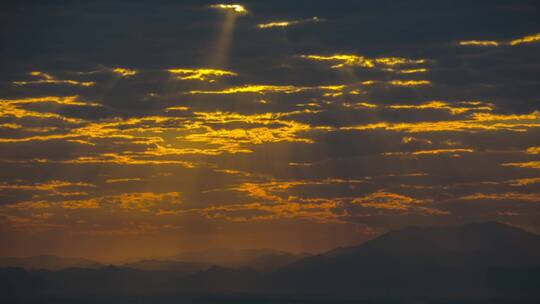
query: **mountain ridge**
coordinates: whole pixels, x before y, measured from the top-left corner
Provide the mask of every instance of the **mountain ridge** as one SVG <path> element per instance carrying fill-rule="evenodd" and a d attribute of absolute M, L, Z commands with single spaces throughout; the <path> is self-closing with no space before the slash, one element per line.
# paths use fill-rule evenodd
<path fill-rule="evenodd" d="M 14 268 L 0 269 L 0 286 L 25 286 L 24 291 L 31 294 L 52 293 L 96 294 L 120 292 L 124 293 L 149 294 L 203 292 L 234 292 L 268 294 L 342 295 L 383 297 L 388 291 L 392 291 L 392 295 L 419 296 L 428 292 L 434 296 L 446 297 L 454 295 L 466 296 L 473 294 L 488 297 L 503 295 L 513 296 L 524 296 L 540 299 L 540 236 L 505 224 L 482 223 L 451 227 L 407 228 L 390 232 L 359 245 L 304 258 L 269 271 L 263 271 L 248 267 L 232 267 L 214 266 L 189 272 L 144 270 L 125 267 L 109 266 L 96 269 L 73 268 L 56 271 L 26 271 Z M 31 286 L 41 286 L 37 290 Z"/>

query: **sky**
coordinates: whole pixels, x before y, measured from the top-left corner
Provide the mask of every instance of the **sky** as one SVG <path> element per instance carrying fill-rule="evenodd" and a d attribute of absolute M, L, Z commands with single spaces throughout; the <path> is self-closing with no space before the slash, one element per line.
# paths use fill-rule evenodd
<path fill-rule="evenodd" d="M 2 1 L 0 7 L 0 257 L 51 254 L 107 260 L 173 255 L 184 250 L 270 248 L 294 252 L 318 252 L 362 242 L 387 231 L 413 225 L 454 225 L 472 222 L 499 221 L 540 233 L 540 1 L 458 1 L 320 0 L 219 2 L 170 0 L 54 1 Z"/>

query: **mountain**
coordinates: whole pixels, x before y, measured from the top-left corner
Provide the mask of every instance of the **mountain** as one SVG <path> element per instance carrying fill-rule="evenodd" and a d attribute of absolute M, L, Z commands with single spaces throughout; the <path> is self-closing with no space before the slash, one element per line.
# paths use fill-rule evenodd
<path fill-rule="evenodd" d="M 141 270 L 148 271 L 165 271 L 181 273 L 187 274 L 191 274 L 203 271 L 208 269 L 213 266 L 211 264 L 199 263 L 186 262 L 166 260 L 142 260 L 134 262 L 121 265 L 124 267 Z"/>
<path fill-rule="evenodd" d="M 221 265 L 241 264 L 250 262 L 264 256 L 293 256 L 292 254 L 278 250 L 268 249 L 244 249 L 240 250 L 223 248 L 217 248 L 201 251 L 191 251 L 179 253 L 175 258 L 176 260 L 186 262 L 194 262 Z"/>
<path fill-rule="evenodd" d="M 413 227 L 387 233 L 360 245 L 332 250 L 320 255 L 305 257 L 274 270 L 258 271 L 252 267 L 232 267 L 213 266 L 205 268 L 208 264 L 195 264 L 185 262 L 148 260 L 121 267 L 108 266 L 96 269 L 73 268 L 56 271 L 30 271 L 17 268 L 0 269 L 0 300 L 4 297 L 11 301 L 30 298 L 42 304 L 44 298 L 51 299 L 51 303 L 71 303 L 75 299 L 92 296 L 92 302 L 105 302 L 101 299 L 112 299 L 110 303 L 129 303 L 147 296 L 148 303 L 158 303 L 152 300 L 161 296 L 170 297 L 163 303 L 174 303 L 192 296 L 212 296 L 215 301 L 200 300 L 192 301 L 198 303 L 276 302 L 283 303 L 325 302 L 354 301 L 402 303 L 436 302 L 441 303 L 457 302 L 492 303 L 540 303 L 540 236 L 504 224 L 489 222 L 453 227 Z M 253 255 L 264 260 L 268 255 Z M 174 271 L 163 271 L 163 269 L 177 269 Z"/>
<path fill-rule="evenodd" d="M 52 255 L 41 255 L 35 256 L 21 258 L 13 257 L 0 257 L 0 267 L 17 267 L 29 269 L 59 270 L 59 269 L 75 267 L 82 268 L 98 268 L 104 266 L 101 263 L 90 260 L 78 258 L 72 258 L 60 257 Z"/>
<path fill-rule="evenodd" d="M 540 262 L 540 236 L 501 223 L 489 222 L 455 227 L 413 227 L 388 233 L 358 246 L 337 249 L 321 255 L 310 257 L 291 264 L 278 270 L 272 280 L 279 283 L 279 288 L 288 288 L 293 282 L 296 289 L 310 290 L 314 289 L 333 291 L 339 290 L 360 291 L 389 288 L 399 290 L 425 289 L 438 290 L 450 289 L 455 290 L 488 289 L 507 280 L 501 273 L 513 273 L 517 276 L 526 275 L 523 271 L 538 279 Z"/>
<path fill-rule="evenodd" d="M 271 271 L 285 266 L 291 264 L 304 258 L 310 255 L 305 254 L 298 254 L 298 255 L 287 253 L 268 253 L 266 254 L 262 254 L 245 261 L 235 263 L 225 264 L 224 266 L 228 267 L 237 268 L 250 268 L 261 271 Z"/>
<path fill-rule="evenodd" d="M 200 251 L 195 251 L 183 252 L 174 257 L 175 260 L 188 263 L 196 263 L 220 266 L 227 268 L 250 268 L 263 271 L 271 271 L 299 260 L 308 256 L 308 254 L 293 254 L 288 252 L 270 249 L 245 249 L 239 250 L 233 249 L 217 248 Z"/>

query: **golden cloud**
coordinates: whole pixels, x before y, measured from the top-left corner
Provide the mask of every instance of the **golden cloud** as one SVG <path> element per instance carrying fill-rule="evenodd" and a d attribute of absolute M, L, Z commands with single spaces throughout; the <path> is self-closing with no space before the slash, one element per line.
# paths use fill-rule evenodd
<path fill-rule="evenodd" d="M 122 183 L 136 181 L 142 181 L 142 179 L 140 178 L 119 178 L 117 179 L 107 179 L 106 178 L 105 183 Z"/>
<path fill-rule="evenodd" d="M 227 94 L 250 93 L 256 93 L 260 94 L 273 93 L 283 93 L 287 94 L 296 93 L 310 89 L 311 88 L 305 87 L 298 87 L 289 85 L 285 86 L 279 85 L 244 85 L 246 86 L 234 87 L 222 90 L 214 91 L 190 91 L 189 94 Z"/>
<path fill-rule="evenodd" d="M 145 212 L 156 211 L 161 208 L 171 208 L 176 206 L 181 203 L 181 194 L 178 192 L 166 192 L 162 193 L 146 192 L 129 192 L 115 195 L 111 195 L 88 198 L 84 199 L 57 201 L 22 202 L 7 206 L 7 208 L 22 210 L 43 209 L 52 209 L 56 208 L 69 209 L 105 209 L 109 210 L 116 209 L 124 209 Z"/>
<path fill-rule="evenodd" d="M 521 186 L 525 186 L 533 184 L 540 184 L 540 177 L 538 178 L 526 178 L 511 180 L 510 183 L 511 186 L 517 186 L 515 187 Z"/>
<path fill-rule="evenodd" d="M 55 120 L 59 120 L 65 123 L 74 124 L 80 124 L 85 122 L 81 119 L 66 117 L 62 115 L 45 111 L 30 110 L 25 108 L 26 105 L 39 104 L 45 104 L 50 103 L 59 105 L 76 106 L 82 106 L 99 107 L 102 105 L 91 102 L 79 101 L 77 96 L 57 97 L 59 96 L 47 96 L 45 97 L 19 98 L 17 99 L 0 99 L 0 117 L 15 118 L 19 119 L 32 118 L 44 120 L 46 119 Z M 45 133 L 55 129 L 55 127 L 48 128 L 42 125 L 45 123 L 43 121 L 40 128 L 33 127 L 31 128 L 27 128 L 19 124 L 3 124 L 2 126 L 6 128 L 9 127 L 19 129 L 22 131 L 27 131 L 35 133 Z M 6 142 L 28 141 L 24 139 L 16 139 L 2 138 L 0 141 Z"/>
<path fill-rule="evenodd" d="M 16 81 L 12 84 L 18 85 L 41 84 L 65 84 L 70 85 L 87 87 L 95 85 L 95 82 L 87 81 L 65 80 L 60 80 L 46 73 L 41 72 L 37 71 L 34 71 L 29 74 L 40 79 L 32 81 Z"/>
<path fill-rule="evenodd" d="M 82 182 L 73 182 L 56 180 L 52 180 L 44 183 L 28 184 L 27 185 L 21 184 L 14 184 L 0 183 L 0 189 L 16 189 L 29 190 L 50 191 L 54 191 L 60 188 L 71 187 L 95 187 L 95 185 L 93 184 Z"/>
<path fill-rule="evenodd" d="M 505 45 L 514 46 L 524 44 L 534 43 L 535 42 L 540 41 L 540 32 L 535 34 L 529 35 L 509 41 L 503 41 L 483 40 L 479 40 L 461 41 L 457 43 L 462 46 L 484 46 L 482 47 L 490 46 L 494 46 L 496 47 L 500 45 Z"/>
<path fill-rule="evenodd" d="M 423 73 L 428 72 L 428 69 L 424 68 L 419 68 L 417 69 L 411 69 L 395 70 L 398 74 L 406 74 Z"/>
<path fill-rule="evenodd" d="M 257 27 L 263 29 L 278 27 L 287 27 L 304 23 L 315 22 L 319 22 L 323 21 L 319 18 L 315 16 L 315 17 L 307 19 L 300 20 L 280 21 L 275 21 L 267 23 L 259 24 L 258 23 Z"/>
<path fill-rule="evenodd" d="M 511 41 L 508 43 L 512 46 L 529 43 L 540 41 L 540 33 L 535 33 L 537 34 L 528 35 Z"/>
<path fill-rule="evenodd" d="M 464 46 L 499 46 L 499 42 L 495 41 L 487 40 L 470 40 L 468 41 L 461 41 L 460 40 L 459 45 Z"/>
<path fill-rule="evenodd" d="M 243 6 L 239 4 L 215 4 L 209 6 L 212 8 L 223 10 L 226 10 L 234 12 L 240 14 L 246 14 L 248 13 L 247 9 Z"/>
<path fill-rule="evenodd" d="M 382 154 L 384 155 L 393 156 L 395 155 L 402 156 L 413 155 L 411 156 L 426 155 L 432 155 L 449 154 L 453 154 L 458 155 L 462 153 L 472 153 L 475 151 L 472 149 L 435 149 L 431 150 L 423 150 L 411 152 L 386 152 Z"/>
<path fill-rule="evenodd" d="M 509 163 L 505 163 L 501 164 L 501 166 L 516 167 L 521 168 L 540 169 L 540 161 L 531 161 L 527 162 L 521 162 Z"/>
<path fill-rule="evenodd" d="M 534 193 L 528 193 L 508 192 L 503 193 L 489 193 L 491 194 L 483 193 L 477 193 L 470 195 L 460 197 L 459 200 L 513 200 L 533 202 L 540 202 L 540 194 Z"/>
<path fill-rule="evenodd" d="M 118 74 L 123 77 L 127 77 L 132 76 L 137 74 L 137 71 L 135 70 L 124 68 L 117 67 L 119 68 L 114 68 L 113 71 L 114 73 Z"/>
<path fill-rule="evenodd" d="M 406 65 L 418 65 L 426 63 L 426 60 L 422 59 L 412 59 L 396 57 L 390 57 L 370 58 L 363 56 L 351 54 L 335 54 L 333 55 L 300 55 L 300 58 L 302 58 L 314 61 L 326 61 L 335 63 L 330 68 L 358 67 L 369 68 L 385 68 Z"/>
<path fill-rule="evenodd" d="M 418 199 L 403 195 L 379 190 L 379 191 L 366 195 L 366 196 L 353 199 L 351 203 L 359 205 L 366 208 L 380 209 L 401 212 L 409 212 L 414 211 L 434 215 L 446 215 L 450 214 L 449 212 L 428 207 L 425 205 L 431 204 L 433 200 L 423 199 Z"/>
<path fill-rule="evenodd" d="M 421 110 L 428 109 L 440 110 L 438 109 L 446 110 L 454 115 L 461 114 L 470 111 L 493 111 L 493 105 L 487 103 L 475 102 L 472 103 L 468 102 L 463 102 L 452 104 L 442 101 L 432 101 L 427 103 L 416 105 L 390 105 L 385 107 L 392 109 L 417 109 Z"/>
<path fill-rule="evenodd" d="M 407 87 L 422 86 L 431 84 L 431 82 L 427 80 L 392 80 L 387 83 L 394 86 Z"/>
<path fill-rule="evenodd" d="M 531 147 L 526 150 L 527 155 L 528 154 L 540 154 L 540 147 Z"/>
<path fill-rule="evenodd" d="M 175 76 L 177 79 L 186 80 L 193 80 L 214 82 L 217 78 L 227 76 L 237 76 L 237 74 L 233 72 L 225 70 L 215 69 L 194 69 L 178 68 L 173 69 L 169 69 L 168 72 Z"/>
<path fill-rule="evenodd" d="M 342 127 L 341 130 L 372 130 L 381 129 L 391 131 L 395 131 L 415 133 L 430 132 L 439 132 L 448 131 L 452 132 L 502 130 L 521 132 L 525 132 L 530 128 L 540 127 L 540 112 L 534 112 L 530 114 L 518 115 L 499 115 L 487 113 L 474 113 L 470 119 L 466 120 L 426 122 L 406 123 L 392 123 L 384 122 L 348 127 Z"/>

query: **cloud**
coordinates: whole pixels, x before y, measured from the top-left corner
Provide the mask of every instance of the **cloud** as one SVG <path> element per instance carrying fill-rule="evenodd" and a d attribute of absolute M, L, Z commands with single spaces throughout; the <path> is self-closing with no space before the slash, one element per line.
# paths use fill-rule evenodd
<path fill-rule="evenodd" d="M 393 80 L 389 82 L 390 85 L 397 86 L 409 87 L 410 86 L 415 86 L 430 85 L 431 83 L 430 81 L 426 80 Z"/>
<path fill-rule="evenodd" d="M 370 58 L 363 56 L 351 54 L 335 54 L 333 55 L 302 55 L 299 57 L 314 61 L 328 62 L 335 63 L 331 68 L 358 67 L 371 69 L 372 68 L 386 68 L 400 66 L 414 66 L 427 63 L 425 59 L 412 59 L 396 57 L 390 57 Z"/>
<path fill-rule="evenodd" d="M 38 71 L 34 71 L 29 74 L 32 76 L 38 78 L 38 80 L 22 81 L 14 81 L 13 84 L 20 86 L 38 84 L 64 84 L 77 86 L 88 87 L 96 85 L 94 82 L 88 81 L 66 80 L 61 80 L 57 79 L 49 74 Z"/>
<path fill-rule="evenodd" d="M 416 109 L 420 110 L 427 109 L 441 109 L 448 110 L 452 115 L 461 114 L 471 111 L 492 111 L 493 109 L 492 105 L 487 104 L 480 102 L 461 102 L 456 105 L 447 102 L 441 101 L 432 101 L 427 103 L 418 105 L 405 105 L 401 104 L 397 105 L 388 105 L 387 108 L 392 109 Z"/>
<path fill-rule="evenodd" d="M 540 147 L 529 147 L 526 151 L 526 153 L 531 154 L 540 154 Z"/>
<path fill-rule="evenodd" d="M 191 80 L 208 81 L 213 82 L 217 78 L 225 76 L 237 76 L 237 74 L 233 72 L 224 70 L 214 69 L 194 69 L 176 68 L 174 69 L 168 69 L 168 72 L 175 76 L 177 79 L 186 80 Z"/>
<path fill-rule="evenodd" d="M 412 133 L 446 132 L 444 131 L 455 132 L 501 130 L 509 130 L 519 132 L 525 132 L 530 128 L 540 127 L 538 112 L 530 114 L 518 115 L 495 115 L 487 113 L 474 113 L 470 119 L 466 120 L 443 121 L 433 122 L 401 123 L 390 123 L 384 122 L 341 128 L 344 130 L 366 130 L 381 129 L 393 131 L 400 131 Z"/>
<path fill-rule="evenodd" d="M 431 200 L 421 200 L 412 198 L 407 196 L 381 190 L 379 190 L 363 197 L 353 199 L 351 203 L 354 205 L 358 205 L 370 209 L 378 209 L 396 212 L 417 212 L 437 216 L 447 216 L 451 214 L 450 212 L 428 207 L 432 202 Z"/>
<path fill-rule="evenodd" d="M 474 151 L 473 149 L 469 149 L 461 148 L 459 149 L 442 149 L 426 150 L 422 150 L 410 152 L 385 152 L 384 155 L 391 156 L 411 156 L 432 155 L 447 154 L 458 155 L 464 153 L 473 153 Z"/>
<path fill-rule="evenodd" d="M 3 191 L 29 192 L 33 193 L 32 198 L 38 200 L 42 198 L 54 196 L 65 197 L 83 196 L 88 194 L 86 191 L 90 188 L 95 188 L 96 185 L 84 182 L 74 182 L 55 180 L 51 180 L 47 182 L 28 184 L 30 183 L 22 184 L 16 184 L 0 183 L 0 189 L 5 190 Z"/>
<path fill-rule="evenodd" d="M 315 23 L 324 21 L 316 16 L 308 19 L 297 20 L 281 21 L 274 21 L 266 23 L 257 24 L 257 27 L 261 29 L 275 28 L 276 27 L 280 28 L 292 26 L 301 24 L 314 22 Z"/>
<path fill-rule="evenodd" d="M 9 206 L 8 208 L 21 210 L 30 209 L 48 209 L 53 210 L 56 208 L 73 209 L 120 209 L 135 210 L 141 212 L 157 212 L 158 209 L 173 207 L 180 204 L 180 193 L 176 192 L 163 193 L 143 192 L 132 192 L 115 195 L 103 196 L 84 199 L 66 200 L 54 202 L 55 201 L 22 202 Z"/>
<path fill-rule="evenodd" d="M 472 40 L 468 41 L 459 41 L 459 45 L 464 46 L 499 46 L 499 42 L 495 41 L 483 40 Z"/>
<path fill-rule="evenodd" d="M 124 68 L 123 68 L 118 67 L 113 69 L 113 72 L 122 76 L 123 77 L 127 77 L 132 76 L 137 74 L 137 71 L 135 70 Z"/>
<path fill-rule="evenodd" d="M 349 1 L 336 5 L 322 1 L 215 3 L 195 1 L 160 1 L 152 4 L 113 1 L 66 5 L 55 3 L 40 6 L 7 4 L 5 23 L 12 31 L 2 31 L 3 55 L 0 93 L 0 245 L 14 255 L 31 255 L 43 250 L 60 251 L 69 243 L 69 254 L 112 255 L 114 250 L 99 252 L 87 248 L 116 247 L 119 259 L 131 254 L 165 255 L 181 249 L 209 246 L 253 247 L 270 245 L 286 249 L 317 251 L 357 243 L 370 233 L 411 225 L 504 219 L 539 230 L 534 193 L 539 193 L 537 141 L 540 135 L 537 26 L 538 12 L 527 0 L 503 6 L 491 1 L 458 1 L 451 4 L 414 0 L 389 14 L 388 5 L 379 1 Z M 223 32 L 225 22 L 235 23 Z M 19 244 L 31 244 L 36 252 Z"/>
<path fill-rule="evenodd" d="M 209 6 L 212 8 L 224 10 L 229 10 L 239 14 L 247 14 L 248 12 L 246 8 L 242 5 L 238 4 L 216 4 Z"/>
<path fill-rule="evenodd" d="M 528 35 L 511 41 L 508 43 L 512 46 L 514 46 L 522 44 L 533 43 L 539 41 L 540 41 L 540 33 L 536 33 L 538 34 Z"/>
<path fill-rule="evenodd" d="M 528 162 L 521 162 L 509 163 L 505 163 L 501 164 L 501 166 L 512 167 L 525 168 L 536 169 L 540 169 L 540 161 L 530 161 Z"/>
<path fill-rule="evenodd" d="M 477 193 L 470 195 L 461 197 L 460 200 L 467 200 L 465 201 L 472 200 L 513 200 L 533 202 L 540 202 L 540 195 L 534 193 L 530 194 L 526 193 L 510 192 L 504 193 L 495 193 L 491 194 L 481 193 Z"/>
<path fill-rule="evenodd" d="M 533 184 L 539 184 L 540 182 L 540 178 L 523 178 L 521 179 L 511 180 L 510 183 L 511 186 L 517 186 L 515 187 L 525 186 Z"/>
<path fill-rule="evenodd" d="M 135 182 L 142 181 L 142 179 L 140 178 L 120 178 L 116 179 L 108 179 L 104 182 L 109 183 L 118 183 L 131 182 Z"/>
<path fill-rule="evenodd" d="M 190 91 L 189 94 L 228 94 L 251 93 L 265 94 L 268 93 L 283 93 L 288 94 L 297 93 L 309 89 L 305 87 L 299 87 L 287 85 L 288 86 L 276 85 L 244 85 L 246 86 L 227 88 L 229 89 L 214 91 Z"/>
<path fill-rule="evenodd" d="M 540 33 L 535 33 L 537 34 L 527 35 L 513 40 L 507 41 L 480 40 L 459 41 L 459 45 L 464 46 L 477 46 L 486 47 L 488 46 L 493 47 L 497 47 L 501 45 L 514 46 L 525 44 L 534 43 L 540 40 Z"/>

